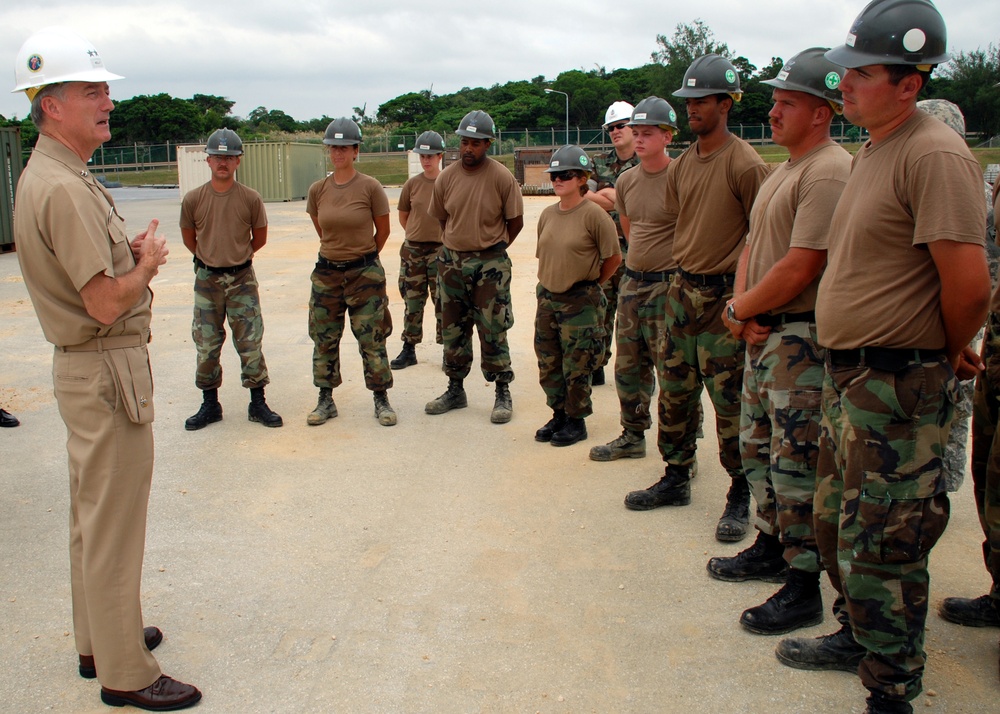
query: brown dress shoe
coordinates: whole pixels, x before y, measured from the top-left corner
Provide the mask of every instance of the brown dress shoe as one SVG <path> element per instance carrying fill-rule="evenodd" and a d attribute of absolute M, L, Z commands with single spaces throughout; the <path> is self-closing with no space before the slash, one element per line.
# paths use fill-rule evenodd
<path fill-rule="evenodd" d="M 94 679 L 97 675 L 94 659 L 92 655 L 79 655 L 79 673 L 81 677 L 88 679 Z M 151 651 L 155 649 L 163 640 L 163 635 L 161 630 L 154 626 L 149 626 L 144 628 L 144 638 L 146 647 Z"/>
<path fill-rule="evenodd" d="M 165 675 L 161 675 L 153 684 L 141 690 L 129 692 L 112 690 L 102 687 L 101 694 L 102 701 L 107 705 L 121 707 L 127 704 L 142 709 L 150 711 L 171 711 L 183 709 L 195 705 L 201 698 L 202 694 L 196 687 L 175 680 Z"/>

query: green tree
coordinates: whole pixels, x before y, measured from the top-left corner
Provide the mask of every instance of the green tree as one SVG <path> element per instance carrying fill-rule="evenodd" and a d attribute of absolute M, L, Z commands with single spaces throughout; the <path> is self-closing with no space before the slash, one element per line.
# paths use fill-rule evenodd
<path fill-rule="evenodd" d="M 190 101 L 204 113 L 214 112 L 221 117 L 225 117 L 229 115 L 235 102 L 227 99 L 227 98 L 214 95 L 194 94 Z"/>
<path fill-rule="evenodd" d="M 412 92 L 401 95 L 380 105 L 376 114 L 377 120 L 383 124 L 397 125 L 401 128 L 414 129 L 423 125 L 433 117 L 433 104 L 430 92 L 425 92 Z"/>
<path fill-rule="evenodd" d="M 118 102 L 111 118 L 112 131 L 114 143 L 128 144 L 133 143 L 151 144 L 197 142 L 202 135 L 204 127 L 203 116 L 196 105 L 190 101 L 172 97 L 168 94 L 162 93 L 155 95 L 141 95 Z"/>
<path fill-rule="evenodd" d="M 960 52 L 948 63 L 941 67 L 940 78 L 932 80 L 928 88 L 928 93 L 933 96 L 955 102 L 965 115 L 967 131 L 981 132 L 988 136 L 1000 135 L 1000 88 L 994 87 L 1000 79 L 1000 48 L 991 43 L 986 50 L 980 49 L 969 52 Z"/>

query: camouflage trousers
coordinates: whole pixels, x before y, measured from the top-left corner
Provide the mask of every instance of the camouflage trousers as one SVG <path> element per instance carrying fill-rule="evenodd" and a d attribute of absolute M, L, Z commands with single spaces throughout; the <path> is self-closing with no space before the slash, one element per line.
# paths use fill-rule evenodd
<path fill-rule="evenodd" d="M 399 291 L 404 303 L 404 317 L 401 337 L 403 342 L 412 345 L 422 342 L 424 309 L 429 294 L 434 310 L 436 327 L 435 334 L 437 343 L 442 344 L 441 325 L 441 307 L 438 295 L 437 258 L 441 248 L 441 243 L 415 242 L 404 240 L 400 250 L 401 263 L 398 281 Z"/>
<path fill-rule="evenodd" d="M 217 389 L 222 383 L 221 351 L 226 338 L 225 325 L 227 321 L 232 334 L 233 342 L 241 363 L 242 386 L 248 388 L 265 387 L 270 381 L 261 345 L 264 330 L 257 281 L 252 265 L 236 273 L 217 273 L 201 267 L 195 267 L 194 306 L 192 325 L 192 338 L 197 352 L 196 385 L 200 390 Z"/>
<path fill-rule="evenodd" d="M 563 293 L 552 293 L 539 284 L 536 289 L 537 303 L 535 322 L 534 346 L 539 368 L 539 382 L 545 394 L 548 407 L 553 410 L 564 410 L 569 417 L 584 418 L 592 414 L 591 390 L 591 374 L 599 366 L 604 350 L 604 315 L 608 306 L 603 290 L 595 281 L 585 285 L 578 285 Z"/>
<path fill-rule="evenodd" d="M 961 392 L 959 401 L 955 406 L 955 415 L 943 456 L 943 467 L 948 492 L 957 492 L 964 481 L 968 460 L 967 446 L 970 435 L 970 424 L 974 409 L 973 405 L 975 390 L 975 380 L 965 380 L 960 383 Z"/>
<path fill-rule="evenodd" d="M 706 387 L 715 410 L 720 462 L 732 478 L 744 477 L 739 441 L 742 380 L 746 343 L 733 337 L 722 321 L 727 299 L 732 298 L 733 284 L 699 285 L 677 273 L 671 283 L 666 310 L 668 343 L 664 362 L 666 375 L 660 387 L 665 393 L 665 418 L 661 419 L 660 448 L 665 462 L 688 469 L 695 458 L 702 386 Z"/>
<path fill-rule="evenodd" d="M 441 302 L 445 371 L 449 378 L 464 379 L 470 372 L 473 360 L 472 332 L 474 327 L 479 331 L 482 371 L 487 382 L 510 382 L 514 379 L 507 340 L 507 332 L 514 324 L 510 292 L 512 266 L 503 244 L 482 251 L 464 252 L 452 251 L 444 246 L 438 258 L 438 289 Z"/>
<path fill-rule="evenodd" d="M 606 298 L 607 306 L 604 321 L 605 332 L 604 341 L 604 355 L 599 367 L 604 367 L 609 364 L 612 352 L 612 348 L 615 338 L 615 329 L 617 313 L 617 307 L 621 283 L 625 275 L 625 262 L 627 255 L 627 243 L 623 238 L 619 237 L 622 254 L 622 261 L 618 268 L 602 286 Z"/>
<path fill-rule="evenodd" d="M 996 429 L 1000 411 L 1000 317 L 991 313 L 982 349 L 982 356 L 986 367 L 976 383 L 972 433 L 972 474 L 977 511 L 985 537 L 983 548 L 984 561 L 993 581 L 990 596 L 1000 604 L 1000 430 Z"/>
<path fill-rule="evenodd" d="M 813 498 L 815 490 L 825 352 L 817 345 L 815 322 L 797 321 L 774 326 L 765 343 L 746 347 L 740 434 L 739 438 L 743 467 L 756 503 L 756 527 L 765 534 L 779 536 L 784 548 L 784 558 L 792 568 L 807 572 L 820 572 L 822 568 L 813 530 Z"/>
<path fill-rule="evenodd" d="M 314 343 L 313 360 L 313 381 L 317 388 L 336 388 L 342 384 L 339 347 L 344 330 L 346 312 L 362 359 L 366 387 L 372 391 L 383 391 L 392 387 L 393 381 L 386 350 L 386 340 L 393 330 L 389 309 L 384 271 L 379 259 L 370 265 L 346 270 L 323 267 L 318 262 L 311 276 L 312 288 L 309 304 L 308 329 Z"/>
<path fill-rule="evenodd" d="M 895 698 L 913 699 L 920 691 L 925 660 L 924 641 L 929 589 L 928 555 L 948 524 L 950 506 L 942 472 L 942 452 L 948 436 L 958 392 L 958 381 L 945 358 L 911 363 L 895 372 L 866 367 L 832 367 L 828 351 L 814 510 L 814 525 L 822 562 L 835 588 L 843 598 L 854 636 L 868 651 L 858 670 L 865 687 Z"/>
<path fill-rule="evenodd" d="M 651 427 L 651 406 L 652 396 L 659 381 L 658 424 L 665 424 L 666 412 L 663 364 L 667 341 L 666 323 L 667 299 L 670 281 L 640 281 L 626 275 L 622 280 L 618 299 L 615 371 L 615 383 L 620 406 L 620 421 L 624 429 L 640 433 Z"/>

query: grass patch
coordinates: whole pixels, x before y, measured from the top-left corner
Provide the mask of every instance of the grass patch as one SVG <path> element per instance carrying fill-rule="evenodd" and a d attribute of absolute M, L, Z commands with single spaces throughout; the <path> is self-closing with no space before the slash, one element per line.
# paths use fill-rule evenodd
<path fill-rule="evenodd" d="M 156 185 L 178 185 L 178 169 L 159 169 L 153 170 L 124 172 L 126 171 L 108 172 L 103 174 L 109 182 L 116 181 L 125 186 Z"/>

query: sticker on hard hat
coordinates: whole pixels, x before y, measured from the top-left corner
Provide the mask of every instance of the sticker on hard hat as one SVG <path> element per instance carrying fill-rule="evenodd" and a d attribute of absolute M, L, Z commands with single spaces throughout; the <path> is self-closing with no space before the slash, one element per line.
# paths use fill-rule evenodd
<path fill-rule="evenodd" d="M 587 166 L 588 164 L 588 159 L 585 155 L 581 155 L 579 158 L 579 163 L 580 161 L 581 166 Z"/>
<path fill-rule="evenodd" d="M 28 58 L 27 62 L 27 66 L 30 71 L 35 72 L 40 71 L 43 65 L 43 60 L 41 56 L 37 54 L 33 54 Z"/>
<path fill-rule="evenodd" d="M 220 151 L 227 152 L 228 148 L 227 144 L 224 139 L 219 142 L 218 149 Z"/>
<path fill-rule="evenodd" d="M 476 125 L 470 124 L 469 126 L 468 124 L 467 130 L 475 132 L 477 129 Z"/>
<path fill-rule="evenodd" d="M 854 33 L 848 33 L 847 38 L 846 36 L 845 44 L 849 47 L 853 48 L 855 45 L 857 37 Z"/>
<path fill-rule="evenodd" d="M 922 29 L 914 28 L 906 32 L 903 37 L 902 41 L 904 49 L 910 52 L 916 52 L 924 48 L 926 41 L 926 35 Z"/>
<path fill-rule="evenodd" d="M 560 162 L 557 158 L 556 160 L 552 160 L 550 164 L 551 167 L 558 167 L 560 164 Z"/>
<path fill-rule="evenodd" d="M 676 114 L 675 110 L 671 109 L 670 112 L 670 119 L 672 122 L 676 122 L 677 115 Z"/>
<path fill-rule="evenodd" d="M 776 79 L 780 81 L 786 81 L 789 75 L 789 72 L 783 69 L 777 74 Z"/>
<path fill-rule="evenodd" d="M 636 113 L 632 116 L 634 121 L 641 120 L 645 120 L 647 117 L 647 113 Z"/>
<path fill-rule="evenodd" d="M 420 144 L 418 148 L 424 150 L 429 150 L 431 147 L 427 144 Z"/>
<path fill-rule="evenodd" d="M 732 83 L 736 82 L 736 73 L 732 70 L 726 70 L 725 77 L 727 82 Z"/>
<path fill-rule="evenodd" d="M 689 87 L 693 87 L 697 85 L 697 82 L 696 78 L 690 78 L 687 80 L 687 84 Z"/>
<path fill-rule="evenodd" d="M 831 71 L 826 75 L 825 80 L 825 84 L 827 88 L 832 90 L 838 88 L 841 81 L 840 75 L 836 72 Z"/>
<path fill-rule="evenodd" d="M 342 139 L 344 138 L 344 134 L 339 132 L 335 132 L 334 137 L 336 139 Z"/>

